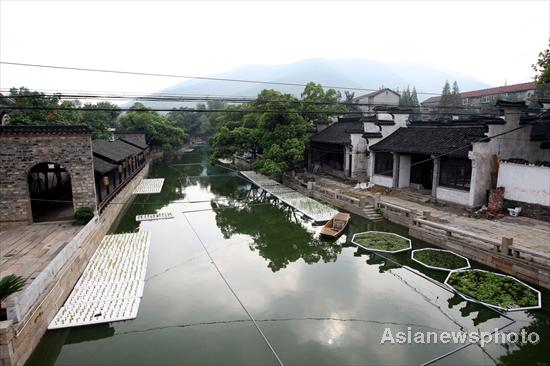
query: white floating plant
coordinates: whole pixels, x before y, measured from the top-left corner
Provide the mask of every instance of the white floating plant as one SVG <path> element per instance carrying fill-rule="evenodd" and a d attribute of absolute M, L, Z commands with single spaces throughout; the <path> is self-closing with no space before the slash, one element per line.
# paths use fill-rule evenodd
<path fill-rule="evenodd" d="M 137 222 L 146 221 L 159 220 L 166 219 L 170 219 L 174 217 L 172 213 L 170 212 L 161 212 L 159 213 L 142 215 L 138 215 L 136 216 L 136 220 Z"/>
<path fill-rule="evenodd" d="M 146 232 L 109 235 L 105 236 L 84 271 L 69 297 L 50 325 L 49 329 L 69 327 L 123 320 L 135 318 L 143 292 L 150 239 L 150 233 Z"/>
<path fill-rule="evenodd" d="M 160 193 L 164 182 L 164 178 L 156 178 L 154 179 L 143 179 L 138 185 L 133 192 L 133 194 L 147 194 Z"/>

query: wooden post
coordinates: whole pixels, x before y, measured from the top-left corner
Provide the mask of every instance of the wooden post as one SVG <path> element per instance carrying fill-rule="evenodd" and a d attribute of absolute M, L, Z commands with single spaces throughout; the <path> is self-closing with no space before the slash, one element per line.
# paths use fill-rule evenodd
<path fill-rule="evenodd" d="M 360 208 L 364 208 L 366 205 L 366 197 L 362 196 L 361 196 L 359 200 L 359 206 Z"/>
<path fill-rule="evenodd" d="M 505 254 L 505 255 L 509 255 L 510 251 L 510 247 L 513 243 L 513 238 L 502 237 L 501 248 L 501 252 Z"/>

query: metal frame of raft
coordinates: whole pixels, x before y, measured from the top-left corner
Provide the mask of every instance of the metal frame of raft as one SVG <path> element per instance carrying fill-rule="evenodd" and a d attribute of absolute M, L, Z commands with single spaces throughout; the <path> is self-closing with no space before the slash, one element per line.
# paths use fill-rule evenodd
<path fill-rule="evenodd" d="M 316 222 L 325 222 L 331 219 L 338 211 L 325 204 L 317 201 L 279 183 L 261 174 L 251 171 L 240 171 L 241 174 L 253 183 L 291 207 L 301 212 L 306 216 L 312 219 Z M 323 212 L 316 212 L 310 208 L 316 206 L 324 209 Z M 299 201 L 303 202 L 303 205 L 297 205 Z"/>
<path fill-rule="evenodd" d="M 103 239 L 65 303 L 50 324 L 48 329 L 54 329 L 79 326 L 131 319 L 136 317 L 143 292 L 150 240 L 150 232 L 125 233 L 124 234 L 106 235 Z"/>

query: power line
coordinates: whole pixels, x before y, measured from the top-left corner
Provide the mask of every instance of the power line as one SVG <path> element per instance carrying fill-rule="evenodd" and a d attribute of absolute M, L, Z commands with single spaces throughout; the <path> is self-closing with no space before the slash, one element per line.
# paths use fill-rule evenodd
<path fill-rule="evenodd" d="M 163 77 L 172 78 L 178 78 L 204 80 L 230 82 L 246 83 L 271 85 L 294 86 L 305 87 L 307 83 L 285 82 L 254 80 L 212 77 L 173 74 L 153 73 L 118 70 L 92 68 L 74 67 L 54 65 L 36 64 L 31 63 L 11 62 L 0 61 L 0 64 L 16 66 L 29 67 L 44 68 L 64 70 L 79 71 L 93 72 L 117 74 L 141 76 Z M 348 87 L 327 85 L 322 88 L 327 88 L 347 90 L 368 91 L 370 92 L 379 90 L 380 89 L 352 87 Z M 434 95 L 438 96 L 442 93 L 424 92 L 417 92 L 417 94 L 428 95 Z"/>
<path fill-rule="evenodd" d="M 3 106 L 2 109 L 7 110 L 31 110 L 54 111 L 94 111 L 117 112 L 163 112 L 186 113 L 192 112 L 207 113 L 238 113 L 242 114 L 251 113 L 269 113 L 294 114 L 322 114 L 338 116 L 339 115 L 350 115 L 357 116 L 363 112 L 347 111 L 341 112 L 322 110 L 276 109 L 245 109 L 213 108 L 209 109 L 195 108 L 178 109 L 170 108 L 135 108 L 131 107 L 125 108 L 108 108 L 78 107 L 53 107 L 31 106 L 11 106 Z M 486 118 L 500 118 L 490 114 L 471 113 L 463 112 L 447 112 L 448 115 L 485 117 Z M 426 115 L 430 113 L 419 111 L 400 111 L 401 114 L 414 115 Z M 399 111 L 387 110 L 389 111 L 380 111 L 391 114 Z M 523 115 L 522 111 L 517 113 L 510 113 L 511 114 Z M 382 106 L 387 107 L 387 105 Z"/>
<path fill-rule="evenodd" d="M 280 366 L 284 366 L 282 361 L 273 347 L 257 323 L 255 319 L 246 307 L 219 268 L 211 254 L 193 226 L 186 215 L 183 215 L 192 231 L 199 241 L 203 247 L 206 253 L 210 259 L 212 264 L 226 285 L 248 316 L 275 357 Z"/>
<path fill-rule="evenodd" d="M 143 101 L 168 102 L 201 102 L 216 101 L 234 103 L 269 102 L 284 102 L 300 104 L 329 105 L 333 106 L 335 105 L 363 107 L 410 108 L 421 108 L 421 105 L 395 105 L 379 103 L 361 103 L 342 101 L 331 102 L 306 100 L 264 99 L 258 99 L 257 97 L 201 95 L 197 94 L 190 95 L 182 94 L 101 94 L 73 93 L 69 94 L 57 93 L 42 93 L 38 95 L 27 94 L 3 96 L 0 99 L 40 99 L 46 97 L 56 98 L 66 100 L 89 99 L 114 100 Z M 461 106 L 438 106 L 429 108 L 435 109 L 466 110 L 474 111 L 477 107 Z M 354 113 L 361 113 L 361 111 L 357 111 Z M 392 112 L 391 108 L 388 112 Z M 400 110 L 404 112 L 407 110 Z"/>

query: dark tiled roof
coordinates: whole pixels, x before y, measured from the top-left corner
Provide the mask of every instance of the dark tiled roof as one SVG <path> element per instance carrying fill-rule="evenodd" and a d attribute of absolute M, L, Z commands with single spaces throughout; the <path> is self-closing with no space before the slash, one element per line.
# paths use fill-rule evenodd
<path fill-rule="evenodd" d="M 362 135 L 364 139 L 365 138 L 382 138 L 382 133 L 380 132 L 367 132 Z"/>
<path fill-rule="evenodd" d="M 358 121 L 346 122 L 337 122 L 332 124 L 323 130 L 311 136 L 310 139 L 311 142 L 318 142 L 338 144 L 351 144 L 351 139 L 350 134 L 355 133 L 360 134 L 364 133 L 363 122 Z"/>
<path fill-rule="evenodd" d="M 102 175 L 111 171 L 118 167 L 117 166 L 95 156 L 94 155 L 93 160 L 94 171 Z"/>
<path fill-rule="evenodd" d="M 94 154 L 107 160 L 115 162 L 119 162 L 125 159 L 134 155 L 140 154 L 142 150 L 120 140 L 111 141 L 101 140 L 92 140 L 92 150 Z"/>
<path fill-rule="evenodd" d="M 141 149 L 146 149 L 149 147 L 148 146 L 145 139 L 145 134 L 131 133 L 115 133 L 115 137 L 118 139 L 123 140 L 123 141 Z"/>
<path fill-rule="evenodd" d="M 471 143 L 480 141 L 485 136 L 486 126 L 412 126 L 405 128 L 400 128 L 393 133 L 374 145 L 370 146 L 370 150 L 384 152 L 392 152 L 414 154 L 448 154 L 452 156 L 457 156 L 466 157 L 471 147 Z"/>
<path fill-rule="evenodd" d="M 23 135 L 27 134 L 40 135 L 58 135 L 87 134 L 91 134 L 92 130 L 88 126 L 82 125 L 6 125 L 4 126 L 0 126 L 0 134 L 5 135 Z"/>

